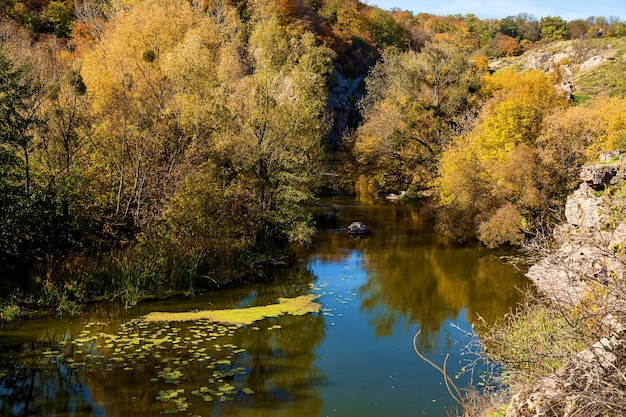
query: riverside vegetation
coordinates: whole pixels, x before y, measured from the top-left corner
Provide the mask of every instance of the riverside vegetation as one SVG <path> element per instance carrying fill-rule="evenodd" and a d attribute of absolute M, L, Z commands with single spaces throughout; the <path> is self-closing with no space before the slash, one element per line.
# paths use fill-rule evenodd
<path fill-rule="evenodd" d="M 355 0 L 165 0 L 78 0 L 21 2 L 2 2 L 0 26 L 0 247 L 2 320 L 16 319 L 28 305 L 53 306 L 62 314 L 76 312 L 81 303 L 104 296 L 133 306 L 143 297 L 190 291 L 257 275 L 256 261 L 287 255 L 290 244 L 306 244 L 315 231 L 313 214 L 316 193 L 324 188 L 331 168 L 340 175 L 332 186 L 350 192 L 382 194 L 405 192 L 404 199 L 431 195 L 438 232 L 457 243 L 478 241 L 487 246 L 523 245 L 546 236 L 563 215 L 565 199 L 577 186 L 581 165 L 596 160 L 603 151 L 626 149 L 625 23 L 618 18 L 593 17 L 568 23 L 559 17 L 535 18 L 529 14 L 484 20 L 472 15 L 439 16 L 378 9 Z M 557 326 L 552 314 L 533 307 L 509 318 L 511 325 L 548 322 Z M 554 371 L 570 356 L 550 353 L 524 363 Z M 583 344 L 567 344 L 575 352 L 595 339 L 588 321 Z M 493 354 L 496 359 L 522 355 L 518 350 Z M 583 311 L 598 309 L 598 298 L 591 297 Z M 615 211 L 612 225 L 623 220 L 621 212 Z M 560 314 L 566 324 L 575 322 L 566 314 Z M 340 166 L 325 163 L 340 158 Z M 342 158 L 329 157 L 339 149 Z M 522 327 L 523 335 L 535 332 Z"/>

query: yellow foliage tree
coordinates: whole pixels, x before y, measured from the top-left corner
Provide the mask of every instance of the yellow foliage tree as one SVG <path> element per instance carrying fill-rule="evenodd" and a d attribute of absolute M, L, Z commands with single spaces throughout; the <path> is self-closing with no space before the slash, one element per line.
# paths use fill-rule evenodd
<path fill-rule="evenodd" d="M 189 2 L 176 0 L 160 1 L 129 1 L 117 9 L 100 42 L 84 58 L 81 74 L 89 95 L 93 116 L 97 123 L 93 137 L 95 149 L 91 156 L 92 162 L 90 175 L 98 185 L 93 186 L 99 195 L 95 196 L 104 211 L 110 212 L 114 223 L 143 228 L 157 215 L 157 206 L 174 188 L 169 179 L 174 164 L 182 151 L 183 139 L 178 132 L 178 121 L 171 115 L 172 86 L 163 69 L 164 58 L 180 45 L 181 37 L 198 21 Z"/>
<path fill-rule="evenodd" d="M 439 169 L 438 188 L 440 202 L 444 209 L 466 215 L 444 215 L 440 228 L 450 235 L 455 235 L 455 229 L 468 233 L 467 228 L 456 228 L 448 223 L 471 219 L 474 229 L 469 231 L 489 246 L 519 243 L 523 235 L 537 225 L 532 219 L 547 217 L 554 201 L 554 188 L 548 186 L 551 180 L 548 169 L 542 161 L 538 147 L 548 114 L 565 109 L 566 101 L 553 87 L 548 75 L 535 71 L 522 73 L 504 71 L 488 78 L 485 82 L 485 90 L 491 94 L 473 131 L 453 144 L 444 152 Z"/>
<path fill-rule="evenodd" d="M 626 150 L 626 99 L 616 97 L 610 98 L 601 97 L 594 100 L 589 107 L 590 118 L 597 127 L 596 139 L 591 142 L 585 154 L 592 160 L 596 159 L 602 151 L 622 150 Z"/>

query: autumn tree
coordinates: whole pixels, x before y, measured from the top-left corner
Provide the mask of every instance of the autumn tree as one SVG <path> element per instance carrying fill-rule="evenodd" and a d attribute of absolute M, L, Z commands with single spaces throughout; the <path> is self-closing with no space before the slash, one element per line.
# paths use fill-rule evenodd
<path fill-rule="evenodd" d="M 93 135 L 94 151 L 92 155 L 94 162 L 89 173 L 95 182 L 93 189 L 99 194 L 95 197 L 110 228 L 145 227 L 158 213 L 158 205 L 173 189 L 172 171 L 182 153 L 185 138 L 179 132 L 179 122 L 170 109 L 172 98 L 171 83 L 164 74 L 163 65 L 169 51 L 178 46 L 181 33 L 186 33 L 196 20 L 190 4 L 173 0 L 164 2 L 145 1 L 118 10 L 101 42 L 85 56 L 81 72 L 92 106 L 93 119 L 97 124 Z"/>
<path fill-rule="evenodd" d="M 543 165 L 537 149 L 538 140 L 545 125 L 544 121 L 550 113 L 566 106 L 565 99 L 554 90 L 548 75 L 535 71 L 519 73 L 508 70 L 494 74 L 486 84 L 484 92 L 492 91 L 493 96 L 483 108 L 479 121 L 475 128 L 446 149 L 439 168 L 439 197 L 443 210 L 439 229 L 445 233 L 458 239 L 467 238 L 456 232 L 474 235 L 489 246 L 521 243 L 525 233 L 530 231 L 548 218 L 550 210 L 555 204 L 553 189 L 547 186 L 552 179 Z"/>
<path fill-rule="evenodd" d="M 392 50 L 385 52 L 382 59 L 371 71 L 366 80 L 368 93 L 361 103 L 364 118 L 364 122 L 357 131 L 354 147 L 354 154 L 363 171 L 367 173 L 375 190 L 402 189 L 411 186 L 418 188 L 428 186 L 433 177 L 439 156 L 457 128 L 461 115 L 476 105 L 476 94 L 480 88 L 480 70 L 470 62 L 453 46 L 444 42 L 432 42 L 418 53 Z"/>
<path fill-rule="evenodd" d="M 251 35 L 250 44 L 253 54 L 253 73 L 239 80 L 227 104 L 233 119 L 229 129 L 216 143 L 221 159 L 239 173 L 232 185 L 248 190 L 254 204 L 249 208 L 256 217 L 256 237 L 259 244 L 281 237 L 293 241 L 307 241 L 312 233 L 310 214 L 306 207 L 312 200 L 314 190 L 319 178 L 323 135 L 329 130 L 322 116 L 325 107 L 326 81 L 330 73 L 332 52 L 327 49 L 316 45 L 315 37 L 310 33 L 305 33 L 300 37 L 290 39 L 280 34 L 285 32 L 275 17 L 270 16 L 269 20 L 258 22 Z"/>

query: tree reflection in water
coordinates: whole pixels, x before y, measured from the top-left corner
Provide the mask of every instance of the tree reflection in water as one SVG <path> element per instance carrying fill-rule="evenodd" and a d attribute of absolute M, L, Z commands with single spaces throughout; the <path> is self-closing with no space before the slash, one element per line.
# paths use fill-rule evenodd
<path fill-rule="evenodd" d="M 183 415 L 293 416 L 317 416 L 320 409 L 319 391 L 325 384 L 325 379 L 316 366 L 315 350 L 325 335 L 325 321 L 323 315 L 284 316 L 263 320 L 255 325 L 232 329 L 211 339 L 208 335 L 198 339 L 198 323 L 183 323 L 143 326 L 128 320 L 141 314 L 148 306 L 143 305 L 128 316 L 128 312 L 117 311 L 115 320 L 111 320 L 111 311 L 97 310 L 76 321 L 55 320 L 56 325 L 46 327 L 34 320 L 25 325 L 31 327 L 28 336 L 33 342 L 11 348 L 7 354 L 0 356 L 0 368 L 5 375 L 0 381 L 0 414 L 4 416 L 89 416 L 93 415 L 120 416 L 159 415 L 177 405 L 172 402 L 162 403 L 156 400 L 162 390 L 183 390 L 176 398 L 185 398 Z M 150 306 L 151 309 L 190 310 L 204 306 L 252 306 L 275 302 L 280 297 L 292 297 L 309 292 L 311 277 L 306 268 L 298 268 L 277 281 L 246 289 L 241 288 L 200 296 L 193 300 L 178 300 Z M 228 392 L 223 402 L 217 394 L 208 402 L 196 394 L 202 387 L 211 388 L 217 393 L 224 384 L 231 384 L 237 391 Z M 180 371 L 180 378 L 168 380 L 162 376 L 167 369 Z M 169 341 L 153 347 L 145 347 L 165 337 Z M 11 355 L 20 350 L 19 357 Z M 228 373 L 236 368 L 242 371 Z M 216 334 L 208 331 L 202 335 Z"/>
<path fill-rule="evenodd" d="M 441 382 L 440 375 L 414 355 L 412 340 L 417 329 L 422 329 L 419 348 L 437 363 L 450 352 L 450 373 L 460 369 L 459 338 L 449 327 L 454 322 L 467 329 L 479 314 L 490 322 L 507 312 L 518 301 L 519 293 L 513 288 L 526 284 L 520 273 L 482 248 L 449 247 L 439 240 L 421 213 L 401 205 L 363 203 L 345 198 L 328 201 L 337 207 L 345 227 L 353 221 L 363 221 L 373 233 L 358 240 L 348 235 L 345 230 L 323 231 L 308 250 L 298 253 L 303 263 L 279 271 L 264 282 L 200 294 L 196 297 L 144 303 L 128 311 L 111 304 L 98 304 L 77 319 L 61 319 L 48 316 L 25 321 L 0 330 L 0 414 L 4 416 L 149 416 L 172 412 L 178 415 L 265 417 L 294 416 L 358 415 L 362 417 L 415 415 L 444 416 L 453 404 Z M 292 298 L 312 292 L 317 293 L 323 308 L 321 313 L 263 319 L 249 326 L 235 327 L 196 322 L 142 324 L 134 319 L 153 311 L 184 311 L 247 307 L 275 303 L 281 297 Z"/>

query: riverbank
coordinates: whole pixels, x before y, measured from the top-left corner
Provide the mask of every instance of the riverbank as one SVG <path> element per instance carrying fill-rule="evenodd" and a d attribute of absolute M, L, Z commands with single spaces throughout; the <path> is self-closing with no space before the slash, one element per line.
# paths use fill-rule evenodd
<path fill-rule="evenodd" d="M 513 395 L 506 411 L 506 417 L 555 416 L 620 416 L 626 414 L 626 381 L 623 376 L 626 372 L 626 246 L 626 158 L 618 152 L 602 156 L 600 163 L 584 166 L 580 173 L 581 186 L 568 197 L 565 210 L 566 221 L 555 229 L 553 236 L 556 247 L 529 269 L 527 275 L 546 299 L 528 304 L 516 319 L 508 320 L 504 334 L 496 343 L 500 349 L 509 349 L 509 354 L 496 351 L 514 373 L 512 388 Z M 517 337 L 523 339 L 505 347 L 516 326 Z M 527 356 L 513 357 L 516 350 L 525 352 Z"/>

